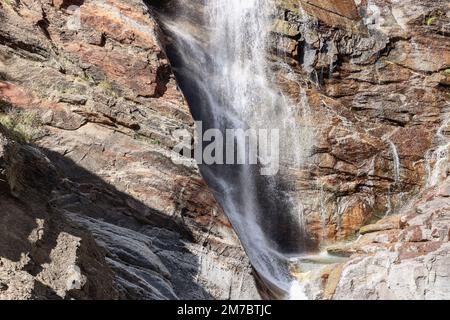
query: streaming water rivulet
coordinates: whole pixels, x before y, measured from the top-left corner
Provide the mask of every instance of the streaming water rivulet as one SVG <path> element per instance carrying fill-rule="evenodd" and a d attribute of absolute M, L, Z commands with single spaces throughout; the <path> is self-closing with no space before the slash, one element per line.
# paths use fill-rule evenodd
<path fill-rule="evenodd" d="M 308 151 L 310 137 L 304 128 L 298 125 L 297 119 L 305 112 L 304 106 L 295 106 L 280 90 L 270 76 L 270 64 L 267 60 L 274 3 L 269 0 L 206 0 L 200 16 L 190 16 L 176 9 L 172 14 L 161 17 L 166 32 L 172 38 L 169 56 L 179 83 L 188 100 L 194 119 L 203 122 L 203 131 L 214 128 L 224 131 L 231 128 L 280 129 L 280 161 L 288 161 L 291 166 L 300 165 Z M 259 165 L 214 165 L 200 165 L 201 172 L 232 224 L 262 282 L 277 296 L 286 297 L 295 282 L 289 270 L 289 258 L 305 251 L 306 237 L 303 231 L 303 223 L 297 204 L 285 190 L 282 175 L 261 176 Z M 201 23 L 201 28 L 192 27 Z M 247 148 L 242 143 L 239 148 Z"/>

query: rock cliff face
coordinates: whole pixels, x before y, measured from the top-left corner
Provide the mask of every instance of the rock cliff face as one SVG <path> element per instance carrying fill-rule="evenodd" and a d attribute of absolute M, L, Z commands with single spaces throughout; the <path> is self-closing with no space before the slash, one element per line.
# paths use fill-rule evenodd
<path fill-rule="evenodd" d="M 413 202 L 398 214 L 387 217 L 374 224 L 363 227 L 360 231 L 361 235 L 356 241 L 333 245 L 328 248 L 329 253 L 349 258 L 345 262 L 331 265 L 319 270 L 314 271 L 306 276 L 307 290 L 311 298 L 322 299 L 382 299 L 423 300 L 449 299 L 450 291 L 450 257 L 449 226 L 450 202 L 449 197 L 450 179 L 447 179 L 440 187 L 427 192 L 419 199 Z"/>
<path fill-rule="evenodd" d="M 0 93 L 2 133 L 2 151 L 0 155 L 1 188 L 0 279 L 0 298 L 110 298 L 163 299 L 258 298 L 248 261 L 230 225 L 200 176 L 196 165 L 186 161 L 184 165 L 175 164 L 174 159 L 181 157 L 171 150 L 176 141 L 171 135 L 174 130 L 183 128 L 192 131 L 193 122 L 183 95 L 179 92 L 169 64 L 159 42 L 160 32 L 147 5 L 140 0 L 71 1 L 59 0 L 37 1 L 0 1 Z"/>
<path fill-rule="evenodd" d="M 193 132 L 193 121 L 183 94 L 179 91 L 162 43 L 169 41 L 159 28 L 153 11 L 162 1 L 119 0 L 0 0 L 0 299 L 164 299 L 259 298 L 249 262 L 228 221 L 200 175 L 197 166 L 187 159 L 180 164 L 180 155 L 171 150 L 177 141 L 171 134 L 179 128 Z M 447 1 L 335 0 L 279 0 L 274 26 L 273 75 L 291 99 L 308 101 L 312 132 L 315 142 L 305 168 L 295 170 L 286 165 L 282 168 L 293 195 L 303 204 L 309 235 L 335 255 L 345 257 L 346 261 L 299 273 L 310 298 L 323 299 L 429 299 L 450 297 L 450 204 L 449 195 L 450 8 Z M 200 1 L 191 1 L 185 12 L 187 20 L 199 7 Z M 289 63 L 295 74 L 286 74 L 282 64 Z"/>
<path fill-rule="evenodd" d="M 310 103 L 317 140 L 310 164 L 299 174 L 292 173 L 292 180 L 305 204 L 309 232 L 324 245 L 339 241 L 327 248 L 329 254 L 347 257 L 347 262 L 317 267 L 312 271 L 300 263 L 297 276 L 305 283 L 310 298 L 323 299 L 442 299 L 450 296 L 449 261 L 449 234 L 450 201 L 448 196 L 449 152 L 449 124 L 450 8 L 447 1 L 304 1 L 280 1 L 280 13 L 274 31 L 280 35 L 287 58 L 297 71 L 297 81 L 308 87 L 300 93 L 295 84 L 280 73 L 280 81 L 292 96 L 304 95 Z"/>
<path fill-rule="evenodd" d="M 292 182 L 305 206 L 307 220 L 311 234 L 323 243 L 332 242 L 354 235 L 363 224 L 398 211 L 405 201 L 427 187 L 435 186 L 447 175 L 449 158 L 449 86 L 450 46 L 449 35 L 450 9 L 445 1 L 304 1 L 280 1 L 280 11 L 274 31 L 280 35 L 282 47 L 289 61 L 296 69 L 296 82 L 279 72 L 279 81 L 293 97 L 306 97 L 310 106 L 313 120 L 311 126 L 316 139 L 309 164 L 300 172 L 291 172 Z M 299 83 L 307 88 L 299 91 Z"/>

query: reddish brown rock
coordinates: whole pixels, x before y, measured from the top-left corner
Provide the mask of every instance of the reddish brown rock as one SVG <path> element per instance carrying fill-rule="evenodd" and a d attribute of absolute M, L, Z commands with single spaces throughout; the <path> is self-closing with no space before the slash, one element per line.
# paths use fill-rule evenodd
<path fill-rule="evenodd" d="M 368 225 L 365 226 L 360 229 L 360 234 L 372 233 L 373 232 L 389 230 L 396 229 L 400 229 L 402 225 L 401 218 L 400 216 L 396 215 L 397 216 L 392 216 L 386 217 L 378 221 L 377 223 Z"/>
<path fill-rule="evenodd" d="M 450 247 L 448 234 L 450 211 L 450 202 L 446 201 L 446 196 L 440 194 L 439 190 L 446 189 L 450 183 L 448 177 L 439 189 L 432 188 L 421 194 L 408 206 L 403 209 L 401 215 L 386 217 L 374 224 L 367 226 L 370 232 L 362 234 L 355 240 L 347 242 L 343 242 L 327 247 L 328 252 L 333 255 L 347 258 L 347 260 L 327 265 L 318 266 L 317 270 L 313 270 L 302 281 L 309 299 L 366 299 L 370 300 L 383 299 L 412 299 L 416 300 L 439 299 L 445 299 L 450 295 L 449 280 Z"/>
<path fill-rule="evenodd" d="M 69 226 L 84 230 L 83 236 L 54 228 L 55 241 L 42 240 L 46 249 L 41 260 L 36 258 L 36 268 L 44 268 L 37 279 L 25 269 L 14 269 L 11 263 L 0 271 L 1 282 L 8 271 L 15 283 L 9 282 L 8 298 L 31 298 L 35 279 L 52 287 L 58 296 L 82 298 L 166 299 L 258 298 L 249 263 L 228 221 L 201 177 L 195 164 L 187 160 L 179 162 L 180 156 L 171 149 L 178 142 L 172 134 L 177 129 L 193 130 L 193 121 L 183 94 L 179 91 L 169 63 L 160 44 L 161 34 L 149 8 L 143 1 L 106 0 L 102 1 L 20 1 L 5 8 L 0 6 L 0 102 L 2 119 L 27 119 L 36 114 L 33 125 L 39 126 L 40 135 L 22 137 L 33 142 L 31 153 L 40 152 L 59 177 L 54 185 L 48 185 L 50 196 L 38 204 L 50 208 L 54 214 L 44 217 L 47 224 L 58 223 L 54 216 L 63 218 Z M 11 197 L 23 198 L 34 193 L 37 187 L 18 180 L 0 179 L 3 188 L 13 188 Z M 66 294 L 65 279 L 74 277 L 81 294 Z M 35 173 L 37 186 L 45 183 L 46 175 L 36 166 L 29 168 Z M 21 137 L 24 126 L 8 125 L 13 137 Z M 79 14 L 81 19 L 75 30 L 67 23 Z M 0 172 L 11 166 L 0 157 Z M 82 259 L 79 270 L 70 266 L 78 258 Z M 16 251 L 26 254 L 34 249 L 19 247 Z M 51 293 L 44 290 L 39 298 L 52 298 Z M 23 227 L 32 230 L 32 220 L 27 220 Z M 97 271 L 106 273 L 104 278 L 91 273 Z M 23 232 L 21 241 L 26 244 L 28 235 Z M 114 283 L 101 283 L 110 277 L 114 277 Z M 25 279 L 27 284 L 20 287 L 20 279 Z M 28 263 L 15 258 L 14 263 Z M 18 206 L 16 198 L 10 206 Z M 55 262 L 46 265 L 48 258 Z M 67 246 L 67 254 L 60 253 Z"/>
<path fill-rule="evenodd" d="M 355 4 L 354 0 L 334 0 L 330 1 L 322 0 L 302 0 L 301 3 L 303 8 L 310 14 L 315 16 L 326 23 L 330 25 L 346 27 L 347 26 L 360 18 L 357 8 Z"/>

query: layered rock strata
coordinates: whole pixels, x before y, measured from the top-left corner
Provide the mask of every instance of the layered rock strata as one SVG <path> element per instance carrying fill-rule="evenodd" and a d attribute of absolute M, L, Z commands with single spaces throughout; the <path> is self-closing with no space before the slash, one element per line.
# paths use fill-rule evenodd
<path fill-rule="evenodd" d="M 374 224 L 363 227 L 357 240 L 328 247 L 328 252 L 334 255 L 338 255 L 349 258 L 343 263 L 331 264 L 302 276 L 311 298 L 320 299 L 358 299 L 383 300 L 390 299 L 413 300 L 435 300 L 447 299 L 450 295 L 450 193 L 450 179 L 447 179 L 440 187 L 429 190 L 419 199 L 413 202 L 399 214 L 387 217 Z"/>
<path fill-rule="evenodd" d="M 278 55 L 274 57 L 279 82 L 287 93 L 299 102 L 303 99 L 311 114 L 311 131 L 315 138 L 308 164 L 301 170 L 287 170 L 297 197 L 303 204 L 310 233 L 321 242 L 328 243 L 355 235 L 361 226 L 389 214 L 396 213 L 405 202 L 423 189 L 437 184 L 447 176 L 449 159 L 449 88 L 450 46 L 449 35 L 450 9 L 446 1 L 355 1 L 354 5 L 341 1 L 327 1 L 326 6 L 320 1 L 279 1 L 280 9 L 274 31 L 278 36 Z M 330 10 L 352 20 L 344 27 L 330 19 Z M 285 61 L 291 64 L 296 76 L 287 76 L 280 60 L 279 52 L 285 53 Z M 303 3 L 315 4 L 313 10 Z"/>
<path fill-rule="evenodd" d="M 16 142 L 11 155 L 2 155 L 2 169 L 7 173 L 2 181 L 1 217 L 7 220 L 2 225 L 12 231 L 0 234 L 7 254 L 0 254 L 2 265 L 0 296 L 10 298 L 36 297 L 33 292 L 44 286 L 61 298 L 71 297 L 65 276 L 56 281 L 56 276 L 67 273 L 79 275 L 82 298 L 170 299 L 258 298 L 248 261 L 229 223 L 202 179 L 195 164 L 189 161 L 182 161 L 172 148 L 178 141 L 172 136 L 173 130 L 184 129 L 192 132 L 193 121 L 183 95 L 178 89 L 168 61 L 160 45 L 160 32 L 150 10 L 143 1 L 106 0 L 102 1 L 23 1 L 0 1 L 0 79 L 1 121 L 7 135 Z M 24 226 L 20 233 L 15 233 L 14 213 L 20 214 Z M 36 258 L 34 246 L 45 247 L 42 258 Z M 51 168 L 52 176 L 44 169 L 33 165 L 34 160 Z M 15 239 L 24 244 L 16 247 L 9 246 Z M 25 279 L 22 287 L 21 282 L 9 283 L 10 279 Z M 41 272 L 29 271 L 30 259 L 34 270 L 44 268 Z M 45 293 L 37 293 L 42 298 L 54 297 Z M 42 240 L 36 240 L 36 233 L 43 233 Z M 82 230 L 82 236 L 70 229 Z M 32 146 L 26 146 L 23 142 L 32 142 Z M 23 159 L 14 155 L 24 153 Z M 89 258 L 93 264 L 84 263 Z M 90 276 L 100 273 L 101 277 Z"/>

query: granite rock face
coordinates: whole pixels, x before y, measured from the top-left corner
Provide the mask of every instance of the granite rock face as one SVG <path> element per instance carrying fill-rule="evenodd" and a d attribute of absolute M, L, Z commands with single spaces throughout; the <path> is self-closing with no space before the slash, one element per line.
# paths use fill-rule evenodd
<path fill-rule="evenodd" d="M 322 299 L 379 299 L 424 300 L 447 299 L 450 295 L 450 200 L 449 196 L 450 178 L 439 187 L 426 192 L 418 199 L 414 201 L 397 215 L 390 216 L 360 230 L 360 236 L 356 241 L 337 244 L 328 247 L 328 252 L 349 258 L 345 262 L 332 265 L 309 276 L 307 288 L 311 298 Z"/>
<path fill-rule="evenodd" d="M 201 177 L 195 164 L 189 161 L 180 161 L 180 155 L 171 150 L 178 141 L 172 134 L 179 128 L 192 132 L 193 121 L 183 95 L 178 89 L 168 61 L 160 45 L 160 32 L 149 7 L 141 0 L 69 1 L 21 1 L 0 1 L 0 81 L 1 123 L 8 141 L 3 139 L 6 150 L 0 157 L 2 194 L 1 211 L 2 226 L 10 231 L 1 235 L 1 249 L 0 296 L 14 299 L 39 297 L 48 298 L 208 299 L 215 298 L 259 298 L 248 260 L 228 221 Z M 11 247 L 11 241 L 18 241 L 23 245 Z M 13 216 L 19 216 L 23 223 L 12 221 Z M 75 284 L 66 287 L 70 278 Z"/>
<path fill-rule="evenodd" d="M 0 299 L 198 299 L 259 298 L 249 262 L 231 226 L 192 161 L 171 150 L 177 141 L 172 132 L 181 128 L 193 133 L 193 120 L 184 97 L 178 88 L 162 43 L 166 41 L 154 17 L 153 1 L 126 0 L 0 0 Z M 304 168 L 294 170 L 284 163 L 282 170 L 290 191 L 303 205 L 308 232 L 319 244 L 326 245 L 329 253 L 347 260 L 302 276 L 310 299 L 438 299 L 450 297 L 449 194 L 450 9 L 446 0 L 365 1 L 280 0 L 274 28 L 277 50 L 272 51 L 273 73 L 283 91 L 302 106 L 308 106 L 314 143 Z M 186 4 L 185 17 L 190 23 L 202 4 L 200 0 Z M 286 74 L 285 62 L 294 73 Z"/>
<path fill-rule="evenodd" d="M 296 81 L 308 87 L 303 92 L 280 72 L 280 82 L 291 95 L 307 97 L 313 116 L 313 128 L 318 128 L 311 161 L 300 174 L 292 176 L 293 184 L 297 184 L 297 192 L 305 198 L 306 216 L 310 233 L 325 247 L 329 255 L 345 260 L 345 262 L 326 263 L 311 270 L 300 264 L 296 274 L 311 299 L 447 299 L 450 295 L 450 258 L 449 234 L 450 222 L 449 177 L 449 98 L 450 90 L 448 85 L 450 41 L 449 36 L 450 7 L 446 1 L 355 1 L 346 8 L 344 1 L 338 3 L 304 0 L 301 6 L 289 1 L 280 1 L 280 19 L 289 28 L 274 28 L 284 44 L 284 51 L 297 75 Z M 357 15 L 352 15 L 356 7 Z"/>
<path fill-rule="evenodd" d="M 99 248 L 90 233 L 69 222 L 66 217 L 62 216 L 49 205 L 53 191 L 61 178 L 53 165 L 39 149 L 9 141 L 0 134 L 0 197 L 1 201 L 0 268 L 0 299 L 53 299 L 70 298 L 83 299 L 87 298 L 104 299 L 114 299 L 119 297 L 119 293 L 114 283 L 114 274 L 105 260 L 103 251 Z"/>
<path fill-rule="evenodd" d="M 329 25 L 334 26 L 346 27 L 353 24 L 361 18 L 354 0 L 302 0 L 301 3 L 302 8 L 309 14 L 316 17 Z"/>
<path fill-rule="evenodd" d="M 285 60 L 295 71 L 295 76 L 287 76 L 282 68 L 275 69 L 280 84 L 289 95 L 299 101 L 304 100 L 311 115 L 311 132 L 315 138 L 309 161 L 302 170 L 286 170 L 298 199 L 303 205 L 310 234 L 324 244 L 354 236 L 362 226 L 386 215 L 397 213 L 406 202 L 426 187 L 435 186 L 448 175 L 449 151 L 449 104 L 450 92 L 448 81 L 450 62 L 450 42 L 449 35 L 450 9 L 446 1 L 312 1 L 279 1 L 279 13 L 274 29 L 277 36 L 278 55 L 272 58 L 279 64 L 281 52 L 285 54 Z M 344 26 L 333 19 L 335 13 L 349 21 Z"/>

